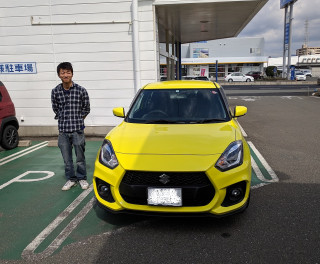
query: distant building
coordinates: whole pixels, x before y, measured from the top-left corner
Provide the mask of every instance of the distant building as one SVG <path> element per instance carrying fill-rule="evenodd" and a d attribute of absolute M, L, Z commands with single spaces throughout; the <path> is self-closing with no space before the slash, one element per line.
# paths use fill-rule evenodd
<path fill-rule="evenodd" d="M 312 76 L 316 77 L 319 76 L 320 78 L 320 54 L 318 55 L 311 55 L 295 56 L 291 56 L 291 64 L 295 66 L 298 69 L 310 69 L 312 73 Z M 265 64 L 265 67 L 270 66 L 275 66 L 279 69 L 278 70 L 282 71 L 283 62 L 283 58 L 282 57 L 279 57 L 275 58 L 270 58 L 268 59 L 268 63 Z"/>
<path fill-rule="evenodd" d="M 227 38 L 215 40 L 197 42 L 195 43 L 183 44 L 181 51 L 182 76 L 205 76 L 211 79 L 215 79 L 216 75 L 216 62 L 218 62 L 218 78 L 221 79 L 231 72 L 238 72 L 247 73 L 250 71 L 258 71 L 263 72 L 264 66 L 268 59 L 264 54 L 264 38 Z M 164 59 L 161 62 L 160 75 L 166 76 L 167 67 Z"/>
<path fill-rule="evenodd" d="M 297 49 L 296 51 L 296 55 L 298 56 L 309 55 L 317 55 L 319 54 L 320 56 L 320 47 L 308 47 L 308 46 L 304 44 L 301 49 Z"/>

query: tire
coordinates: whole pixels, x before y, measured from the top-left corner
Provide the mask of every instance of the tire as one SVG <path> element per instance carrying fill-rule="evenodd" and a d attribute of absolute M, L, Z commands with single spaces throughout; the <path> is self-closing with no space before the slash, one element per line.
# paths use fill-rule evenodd
<path fill-rule="evenodd" d="M 19 136 L 16 127 L 12 126 L 13 125 L 9 125 L 4 128 L 2 138 L 1 144 L 3 148 L 9 150 L 14 148 L 18 146 L 19 140 Z"/>
<path fill-rule="evenodd" d="M 251 79 L 247 78 L 249 79 L 246 79 L 246 82 L 251 82 Z"/>
<path fill-rule="evenodd" d="M 229 79 L 228 82 L 233 82 L 233 80 L 231 79 Z"/>

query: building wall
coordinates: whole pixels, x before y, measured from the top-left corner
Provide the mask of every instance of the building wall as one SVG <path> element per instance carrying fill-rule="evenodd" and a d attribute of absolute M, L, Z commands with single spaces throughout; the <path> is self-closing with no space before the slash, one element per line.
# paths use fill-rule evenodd
<path fill-rule="evenodd" d="M 225 39 L 213 40 L 206 43 L 191 43 L 189 53 L 190 51 L 189 58 L 193 58 L 194 49 L 201 48 L 207 48 L 209 52 L 209 57 L 239 57 L 260 56 L 264 56 L 264 38 L 227 38 Z"/>
<path fill-rule="evenodd" d="M 297 49 L 296 51 L 296 55 L 298 56 L 309 55 L 319 55 L 320 53 L 320 47 L 306 47 L 304 44 L 303 47 L 301 49 Z"/>
<path fill-rule="evenodd" d="M 263 56 L 264 52 L 264 38 L 226 38 L 228 39 L 210 40 L 210 41 L 185 44 L 183 46 L 182 58 L 189 58 L 192 60 L 182 60 L 182 64 L 186 65 L 188 75 L 200 75 L 202 71 L 210 79 L 215 79 L 216 73 L 215 59 L 219 61 L 218 70 L 218 77 L 221 81 L 228 73 L 236 71 L 247 73 L 250 71 L 258 71 L 263 72 L 263 63 L 267 58 Z"/>
<path fill-rule="evenodd" d="M 0 63 L 17 62 L 36 62 L 37 74 L 0 74 L 0 79 L 7 87 L 16 107 L 16 111 L 18 120 L 23 117 L 24 122 L 20 122 L 20 126 L 57 126 L 57 121 L 53 119 L 54 115 L 52 111 L 50 97 L 51 91 L 60 81 L 56 73 L 56 65 L 63 61 L 71 61 L 74 67 L 74 81 L 87 89 L 91 100 L 91 112 L 86 121 L 86 127 L 103 126 L 112 126 L 119 123 L 119 119 L 115 118 L 112 113 L 112 108 L 119 106 L 128 107 L 134 95 L 133 56 L 131 0 L 104 0 L 96 1 L 74 0 L 34 0 L 26 1 L 12 0 L 1 3 L 0 18 Z M 156 44 L 154 28 L 154 14 L 152 0 L 141 0 L 139 4 L 139 34 L 141 77 L 141 85 L 154 81 L 157 79 Z"/>

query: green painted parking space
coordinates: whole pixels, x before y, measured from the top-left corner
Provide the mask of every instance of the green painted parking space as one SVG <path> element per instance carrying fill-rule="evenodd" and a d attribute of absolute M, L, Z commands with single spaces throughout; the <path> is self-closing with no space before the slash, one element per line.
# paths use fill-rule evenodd
<path fill-rule="evenodd" d="M 251 188 L 253 189 L 261 187 L 268 184 L 278 182 L 279 180 L 276 174 L 272 169 L 264 158 L 261 154 L 256 148 L 253 144 L 252 142 L 248 141 L 248 142 L 250 149 L 251 156 L 252 174 L 252 179 Z"/>
<path fill-rule="evenodd" d="M 0 152 L 0 259 L 21 259 L 22 253 L 31 242 L 57 218 L 80 195 L 84 192 L 79 186 L 74 187 L 69 191 L 65 192 L 60 190 L 65 182 L 63 161 L 58 147 L 47 147 L 46 142 L 33 142 L 31 146 L 27 148 L 17 148 L 13 150 Z M 121 220 L 111 223 L 103 219 L 104 213 L 99 207 L 92 210 L 92 203 L 93 193 L 92 188 L 84 198 L 61 222 L 52 229 L 39 246 L 35 247 L 31 255 L 36 255 L 46 250 L 48 247 L 75 218 L 84 207 L 89 204 L 89 213 L 85 215 L 85 220 L 78 225 L 76 231 L 67 236 L 57 248 L 57 250 L 65 245 L 79 240 L 89 236 L 101 233 L 132 223 L 136 218 Z M 92 178 L 95 158 L 102 141 L 89 141 L 86 147 L 86 158 L 88 174 L 88 182 L 92 184 Z"/>
<path fill-rule="evenodd" d="M 85 191 L 77 186 L 68 191 L 60 191 L 65 182 L 63 161 L 58 147 L 48 147 L 46 142 L 34 141 L 30 147 L 18 148 L 8 151 L 0 151 L 0 260 L 33 259 L 40 259 L 55 253 L 68 244 L 81 240 L 90 236 L 103 233 L 143 220 L 143 217 L 133 216 L 112 216 L 99 207 L 93 207 L 94 201 L 92 187 Z M 252 188 L 256 188 L 275 181 L 274 173 L 252 143 L 248 141 L 250 148 L 253 162 L 252 177 Z M 103 140 L 99 141 L 87 141 L 86 150 L 86 159 L 88 174 L 88 182 L 92 184 L 92 178 L 94 167 L 94 162 L 99 148 Z"/>

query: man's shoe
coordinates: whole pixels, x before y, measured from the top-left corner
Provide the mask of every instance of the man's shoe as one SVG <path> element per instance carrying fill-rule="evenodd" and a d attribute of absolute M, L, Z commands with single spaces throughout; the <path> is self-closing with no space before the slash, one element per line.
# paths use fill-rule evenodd
<path fill-rule="evenodd" d="M 84 190 L 89 188 L 89 183 L 85 180 L 80 180 L 79 182 L 82 189 Z"/>
<path fill-rule="evenodd" d="M 68 180 L 62 188 L 63 191 L 66 191 L 70 189 L 71 187 L 76 186 L 76 182 L 69 180 Z"/>

